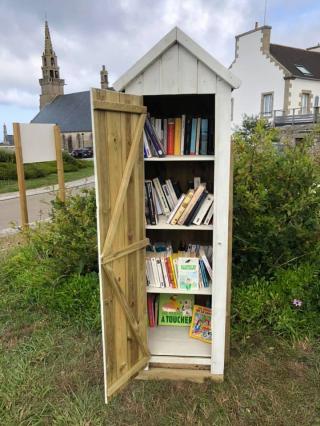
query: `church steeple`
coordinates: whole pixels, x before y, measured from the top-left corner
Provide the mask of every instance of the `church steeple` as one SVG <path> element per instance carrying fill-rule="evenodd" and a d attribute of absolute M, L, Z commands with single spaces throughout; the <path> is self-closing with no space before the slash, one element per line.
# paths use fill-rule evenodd
<path fill-rule="evenodd" d="M 47 20 L 45 22 L 45 44 L 44 51 L 42 55 L 42 77 L 39 81 L 41 87 L 40 104 L 40 110 L 47 104 L 51 102 L 58 96 L 64 94 L 64 80 L 60 78 L 60 74 L 57 57 L 53 49 L 49 28 Z"/>
<path fill-rule="evenodd" d="M 100 72 L 100 79 L 101 89 L 108 89 L 109 87 L 108 75 L 108 71 L 106 70 L 105 65 L 102 65 L 102 68 Z"/>

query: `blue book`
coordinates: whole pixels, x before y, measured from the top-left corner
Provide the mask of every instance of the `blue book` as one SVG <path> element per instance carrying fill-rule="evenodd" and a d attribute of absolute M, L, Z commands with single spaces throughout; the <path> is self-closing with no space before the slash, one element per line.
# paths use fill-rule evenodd
<path fill-rule="evenodd" d="M 205 119 L 205 118 L 201 120 L 201 124 L 200 143 L 200 154 L 203 155 L 207 155 L 208 136 L 208 119 Z"/>
<path fill-rule="evenodd" d="M 196 118 L 192 118 L 192 122 L 191 137 L 190 151 L 190 155 L 195 155 L 196 153 L 196 142 L 197 124 L 197 120 Z"/>

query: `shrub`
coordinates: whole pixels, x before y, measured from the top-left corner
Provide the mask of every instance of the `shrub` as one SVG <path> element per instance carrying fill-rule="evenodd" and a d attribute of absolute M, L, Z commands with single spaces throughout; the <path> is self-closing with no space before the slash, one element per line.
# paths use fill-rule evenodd
<path fill-rule="evenodd" d="M 279 269 L 272 279 L 254 277 L 236 287 L 233 292 L 233 316 L 235 333 L 242 335 L 266 331 L 287 337 L 300 338 L 307 336 L 312 337 L 319 337 L 320 333 L 320 271 L 319 266 L 307 263 L 288 269 Z"/>
<path fill-rule="evenodd" d="M 265 276 L 272 276 L 276 268 L 296 260 L 303 261 L 316 253 L 319 237 L 320 176 L 319 169 L 316 159 L 309 154 L 310 143 L 306 140 L 295 147 L 285 142 L 280 152 L 273 142 L 277 140 L 277 130 L 268 128 L 264 120 L 258 120 L 253 127 L 251 120 L 247 129 L 240 129 L 234 136 L 234 238 L 233 251 L 234 277 L 238 280 L 252 275 Z"/>
<path fill-rule="evenodd" d="M 2 150 L 0 147 L 0 163 L 4 162 L 7 163 L 15 163 L 15 155 L 14 151 L 2 148 Z"/>

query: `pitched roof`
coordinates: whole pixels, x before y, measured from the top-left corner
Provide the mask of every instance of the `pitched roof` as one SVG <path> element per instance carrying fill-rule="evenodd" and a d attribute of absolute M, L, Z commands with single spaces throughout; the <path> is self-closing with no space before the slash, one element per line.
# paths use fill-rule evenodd
<path fill-rule="evenodd" d="M 313 51 L 274 44 L 270 44 L 270 54 L 292 74 L 292 76 L 300 78 L 316 80 L 320 80 L 320 52 Z M 295 66 L 299 65 L 304 67 L 312 74 L 307 75 L 302 72 Z"/>
<path fill-rule="evenodd" d="M 169 48 L 175 44 L 178 43 L 202 62 L 217 75 L 225 81 L 233 88 L 238 88 L 240 85 L 240 80 L 236 77 L 225 67 L 199 45 L 195 42 L 178 27 L 175 27 L 166 35 L 152 48 L 141 58 L 124 74 L 113 84 L 114 88 L 118 91 L 122 91 L 131 81 L 141 73 Z"/>
<path fill-rule="evenodd" d="M 92 131 L 90 100 L 90 91 L 83 91 L 85 92 L 80 92 L 57 96 L 51 103 L 46 105 L 31 121 L 31 123 L 47 123 L 58 124 L 62 132 L 81 132 Z"/>

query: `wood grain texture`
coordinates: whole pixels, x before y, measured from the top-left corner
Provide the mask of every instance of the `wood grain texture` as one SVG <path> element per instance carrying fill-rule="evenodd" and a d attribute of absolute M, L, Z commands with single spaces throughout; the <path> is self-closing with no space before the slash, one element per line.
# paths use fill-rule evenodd
<path fill-rule="evenodd" d="M 137 377 L 137 379 L 142 380 L 161 380 L 188 381 L 198 383 L 203 383 L 208 380 L 218 382 L 223 382 L 223 375 L 219 375 L 211 374 L 210 371 L 204 370 L 200 370 L 168 368 L 150 368 L 149 370 L 145 370 L 140 373 Z"/>
<path fill-rule="evenodd" d="M 22 228 L 27 228 L 29 220 L 28 219 L 28 212 L 26 192 L 24 168 L 22 150 L 21 141 L 20 128 L 19 123 L 13 123 L 13 132 L 15 149 L 16 161 L 17 174 L 19 191 L 20 211 L 21 217 L 21 222 Z"/>

